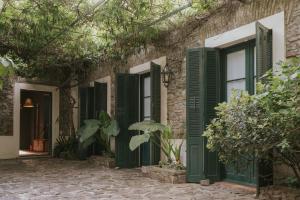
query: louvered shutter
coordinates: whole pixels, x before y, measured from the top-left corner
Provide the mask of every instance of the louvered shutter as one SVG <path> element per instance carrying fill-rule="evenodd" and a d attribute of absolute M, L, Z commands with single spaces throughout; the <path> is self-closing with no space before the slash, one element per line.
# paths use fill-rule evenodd
<path fill-rule="evenodd" d="M 198 182 L 205 177 L 203 172 L 204 168 L 203 163 L 204 157 L 203 146 L 204 148 L 203 138 L 201 135 L 203 124 L 203 106 L 203 102 L 200 102 L 203 95 L 203 91 L 201 91 L 202 85 L 203 84 L 204 68 L 199 68 L 202 64 L 203 60 L 203 49 L 189 49 L 187 52 L 187 77 L 186 90 L 187 98 L 186 109 L 187 115 L 186 119 L 187 129 L 187 182 Z"/>
<path fill-rule="evenodd" d="M 116 118 L 119 124 L 120 129 L 120 133 L 116 138 L 116 163 L 118 167 L 124 168 L 128 168 L 137 167 L 139 160 L 138 153 L 139 153 L 138 149 L 132 152 L 129 148 L 130 139 L 133 135 L 138 134 L 134 131 L 129 131 L 128 127 L 139 120 L 139 106 L 138 108 L 139 102 L 138 103 L 139 95 L 139 76 L 132 74 L 117 74 L 116 77 Z"/>
<path fill-rule="evenodd" d="M 88 88 L 86 87 L 82 88 L 79 88 L 80 100 L 79 107 L 80 105 L 80 126 L 82 126 L 84 122 L 84 120 L 88 119 L 88 107 L 87 109 L 88 103 Z"/>
<path fill-rule="evenodd" d="M 214 107 L 216 106 L 220 99 L 220 80 L 219 53 L 216 49 L 202 48 L 197 49 L 189 49 L 187 53 L 187 105 L 186 103 L 187 109 L 187 182 L 198 182 L 203 179 L 209 179 L 213 181 L 218 180 L 220 172 L 219 163 L 217 153 L 208 151 L 206 147 L 206 140 L 202 135 L 206 127 L 206 126 L 215 115 Z"/>
<path fill-rule="evenodd" d="M 272 62 L 272 30 L 267 28 L 260 23 L 258 21 L 256 24 L 256 73 L 259 80 L 268 70 L 272 68 L 273 63 Z"/>
<path fill-rule="evenodd" d="M 94 85 L 94 91 L 95 102 L 94 100 L 95 107 L 94 105 L 95 109 L 94 114 L 95 114 L 95 118 L 98 118 L 101 111 L 106 112 L 107 112 L 107 83 L 101 83 L 95 82 Z"/>
<path fill-rule="evenodd" d="M 273 62 L 272 61 L 272 30 L 267 28 L 260 23 L 258 21 L 256 24 L 256 69 L 257 77 L 259 78 L 263 76 L 269 69 L 272 69 Z M 257 185 L 261 187 L 263 186 L 272 185 L 273 183 L 273 163 L 270 161 L 265 160 L 261 160 L 257 162 L 257 170 L 258 174 Z M 260 81 L 264 81 L 263 79 Z"/>
<path fill-rule="evenodd" d="M 219 51 L 214 49 L 210 49 L 206 48 L 204 52 L 205 52 L 204 56 L 205 64 L 204 62 L 205 74 L 205 81 L 204 85 L 205 85 L 204 89 L 205 97 L 204 103 L 205 103 L 204 107 L 205 111 L 204 112 L 205 124 L 204 131 L 206 127 L 215 116 L 216 112 L 215 113 L 215 108 L 220 101 L 220 58 Z M 220 178 L 220 165 L 218 157 L 217 152 L 210 152 L 206 147 L 207 142 L 207 138 L 204 138 L 204 150 L 205 148 L 204 169 L 205 177 L 209 179 L 213 182 L 214 181 L 218 181 Z"/>
<path fill-rule="evenodd" d="M 160 65 L 154 64 L 156 63 L 151 62 L 151 68 L 150 72 L 151 82 L 151 119 L 155 121 L 156 122 L 160 122 L 161 120 L 161 74 L 161 69 Z M 151 157 L 150 164 L 152 165 L 156 165 L 159 163 L 160 159 L 160 147 L 152 143 L 151 144 Z M 160 140 L 157 139 L 155 143 L 160 144 Z M 159 132 L 155 134 L 159 137 Z"/>

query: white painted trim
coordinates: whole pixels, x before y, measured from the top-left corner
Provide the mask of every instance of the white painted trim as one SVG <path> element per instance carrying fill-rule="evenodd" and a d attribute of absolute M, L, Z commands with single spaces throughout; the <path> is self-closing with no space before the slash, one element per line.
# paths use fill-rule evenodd
<path fill-rule="evenodd" d="M 224 48 L 255 38 L 256 32 L 255 22 L 242 26 L 224 33 L 205 39 L 205 47 L 220 48 Z M 262 24 L 268 28 L 273 30 L 273 63 L 275 64 L 281 61 L 285 60 L 286 56 L 285 33 L 285 29 L 284 12 L 281 12 L 274 15 L 258 20 Z"/>
<path fill-rule="evenodd" d="M 14 104 L 13 127 L 13 136 L 0 136 L 0 159 L 5 159 L 16 158 L 19 156 L 20 134 L 20 111 L 21 101 L 20 103 L 21 95 L 21 90 L 43 91 L 52 93 L 52 151 L 56 140 L 59 135 L 59 124 L 58 120 L 59 114 L 59 91 L 56 87 L 36 84 L 20 83 L 15 83 L 14 92 Z"/>
<path fill-rule="evenodd" d="M 143 74 L 149 72 L 150 72 L 151 61 L 161 66 L 162 68 L 165 67 L 166 63 L 166 56 L 164 56 L 157 59 L 144 63 L 143 64 L 132 67 L 129 70 L 130 74 Z M 162 83 L 161 85 L 161 123 L 166 124 L 167 124 L 167 89 Z"/>
<path fill-rule="evenodd" d="M 111 76 L 108 76 L 95 80 L 95 82 L 102 83 L 106 83 L 107 85 L 107 112 L 111 117 Z"/>

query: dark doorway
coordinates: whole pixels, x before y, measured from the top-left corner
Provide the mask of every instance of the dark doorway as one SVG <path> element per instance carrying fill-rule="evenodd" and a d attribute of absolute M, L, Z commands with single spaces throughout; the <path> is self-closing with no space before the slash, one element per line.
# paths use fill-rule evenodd
<path fill-rule="evenodd" d="M 20 156 L 27 156 L 46 155 L 50 154 L 51 150 L 52 127 L 52 94 L 48 92 L 21 90 L 20 123 L 20 143 L 19 152 Z"/>

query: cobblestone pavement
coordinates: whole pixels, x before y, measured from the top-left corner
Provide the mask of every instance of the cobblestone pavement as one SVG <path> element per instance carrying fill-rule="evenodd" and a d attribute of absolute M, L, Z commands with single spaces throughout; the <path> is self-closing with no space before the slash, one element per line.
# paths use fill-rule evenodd
<path fill-rule="evenodd" d="M 78 199 L 82 200 L 89 199 L 114 199 L 119 200 L 124 199 L 137 200 L 147 199 L 156 200 L 175 199 L 184 200 L 188 199 L 195 200 L 253 200 L 255 195 L 251 192 L 239 191 L 234 188 L 229 189 L 221 184 L 214 184 L 210 186 L 201 186 L 198 184 L 181 184 L 175 185 L 163 183 L 142 176 L 139 169 L 109 169 L 93 165 L 85 161 L 68 161 L 55 159 L 36 160 L 0 161 L 0 200 L 9 200 L 28 199 L 32 200 L 51 199 L 55 200 L 62 199 Z"/>

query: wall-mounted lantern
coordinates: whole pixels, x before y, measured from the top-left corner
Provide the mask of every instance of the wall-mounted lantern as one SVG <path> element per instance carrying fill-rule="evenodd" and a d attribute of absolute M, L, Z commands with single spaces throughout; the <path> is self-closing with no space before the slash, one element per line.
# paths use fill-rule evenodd
<path fill-rule="evenodd" d="M 166 65 L 163 69 L 161 73 L 162 79 L 162 81 L 165 87 L 167 88 L 169 86 L 170 80 L 171 82 L 173 72 L 172 71 L 168 64 L 166 64 Z"/>

